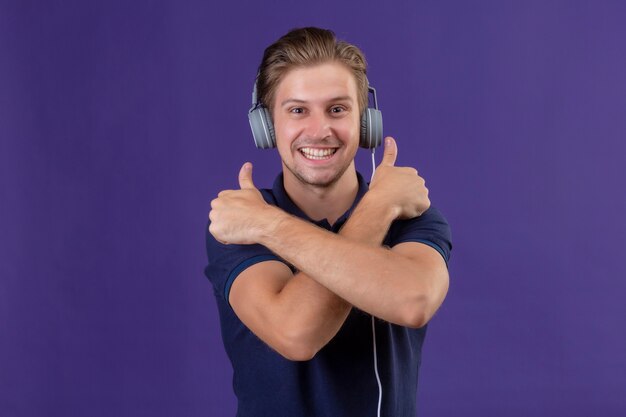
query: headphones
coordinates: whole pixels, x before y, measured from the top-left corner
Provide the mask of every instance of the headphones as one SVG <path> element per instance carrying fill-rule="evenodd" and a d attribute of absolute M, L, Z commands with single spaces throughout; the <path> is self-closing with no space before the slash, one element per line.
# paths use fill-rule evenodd
<path fill-rule="evenodd" d="M 267 149 L 276 147 L 276 138 L 273 124 L 269 110 L 257 99 L 257 80 L 255 82 L 252 95 L 252 106 L 248 112 L 248 117 L 256 147 L 260 149 Z M 382 114 L 377 105 L 376 90 L 372 87 L 368 85 L 368 93 L 373 93 L 374 103 L 374 108 L 369 107 L 364 110 L 361 117 L 360 130 L 360 138 L 359 145 L 364 148 L 373 149 L 381 145 L 383 137 L 382 132 Z"/>

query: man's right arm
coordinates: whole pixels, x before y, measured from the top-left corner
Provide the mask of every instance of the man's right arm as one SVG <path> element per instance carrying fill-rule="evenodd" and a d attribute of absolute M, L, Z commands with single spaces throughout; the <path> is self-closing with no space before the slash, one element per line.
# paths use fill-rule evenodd
<path fill-rule="evenodd" d="M 281 261 L 266 261 L 254 265 L 241 272 L 231 287 L 229 301 L 236 314 L 245 325 L 262 340 L 283 356 L 292 360 L 309 360 L 336 335 L 351 310 L 351 305 L 323 286 L 301 272 L 294 273 Z M 367 229 L 343 228 L 339 233 L 343 237 L 378 246 L 382 244 L 393 218 L 384 219 L 375 210 L 361 210 L 347 221 L 370 225 Z"/>

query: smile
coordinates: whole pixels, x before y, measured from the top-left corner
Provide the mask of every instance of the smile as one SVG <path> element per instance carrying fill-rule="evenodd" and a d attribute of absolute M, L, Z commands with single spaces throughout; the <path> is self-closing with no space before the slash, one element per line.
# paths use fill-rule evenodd
<path fill-rule="evenodd" d="M 320 160 L 329 159 L 333 156 L 337 149 L 335 148 L 327 148 L 323 149 L 315 148 L 310 148 L 306 147 L 304 148 L 300 148 L 299 150 L 304 157 L 308 159 L 315 160 Z"/>

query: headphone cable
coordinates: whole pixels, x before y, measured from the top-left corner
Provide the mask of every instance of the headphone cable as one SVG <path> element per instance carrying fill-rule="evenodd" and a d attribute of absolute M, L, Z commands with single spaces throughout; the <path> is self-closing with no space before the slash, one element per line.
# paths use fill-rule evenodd
<path fill-rule="evenodd" d="M 378 398 L 377 417 L 381 417 L 382 395 L 382 386 L 379 374 L 378 368 L 377 351 L 376 336 L 375 321 L 375 317 L 372 315 L 371 317 L 372 329 L 373 352 L 374 366 L 375 374 L 378 386 Z M 375 148 L 371 148 L 372 174 L 370 180 L 370 184 L 373 179 L 376 170 L 375 159 Z"/>

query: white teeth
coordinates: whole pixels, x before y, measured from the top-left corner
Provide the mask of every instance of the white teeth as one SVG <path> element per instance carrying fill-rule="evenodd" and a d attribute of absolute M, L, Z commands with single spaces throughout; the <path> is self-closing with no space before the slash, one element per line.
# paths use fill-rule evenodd
<path fill-rule="evenodd" d="M 306 158 L 311 159 L 316 159 L 318 160 L 323 159 L 327 159 L 335 153 L 336 149 L 331 149 L 325 148 L 327 149 L 307 148 L 301 148 L 300 151 Z"/>

